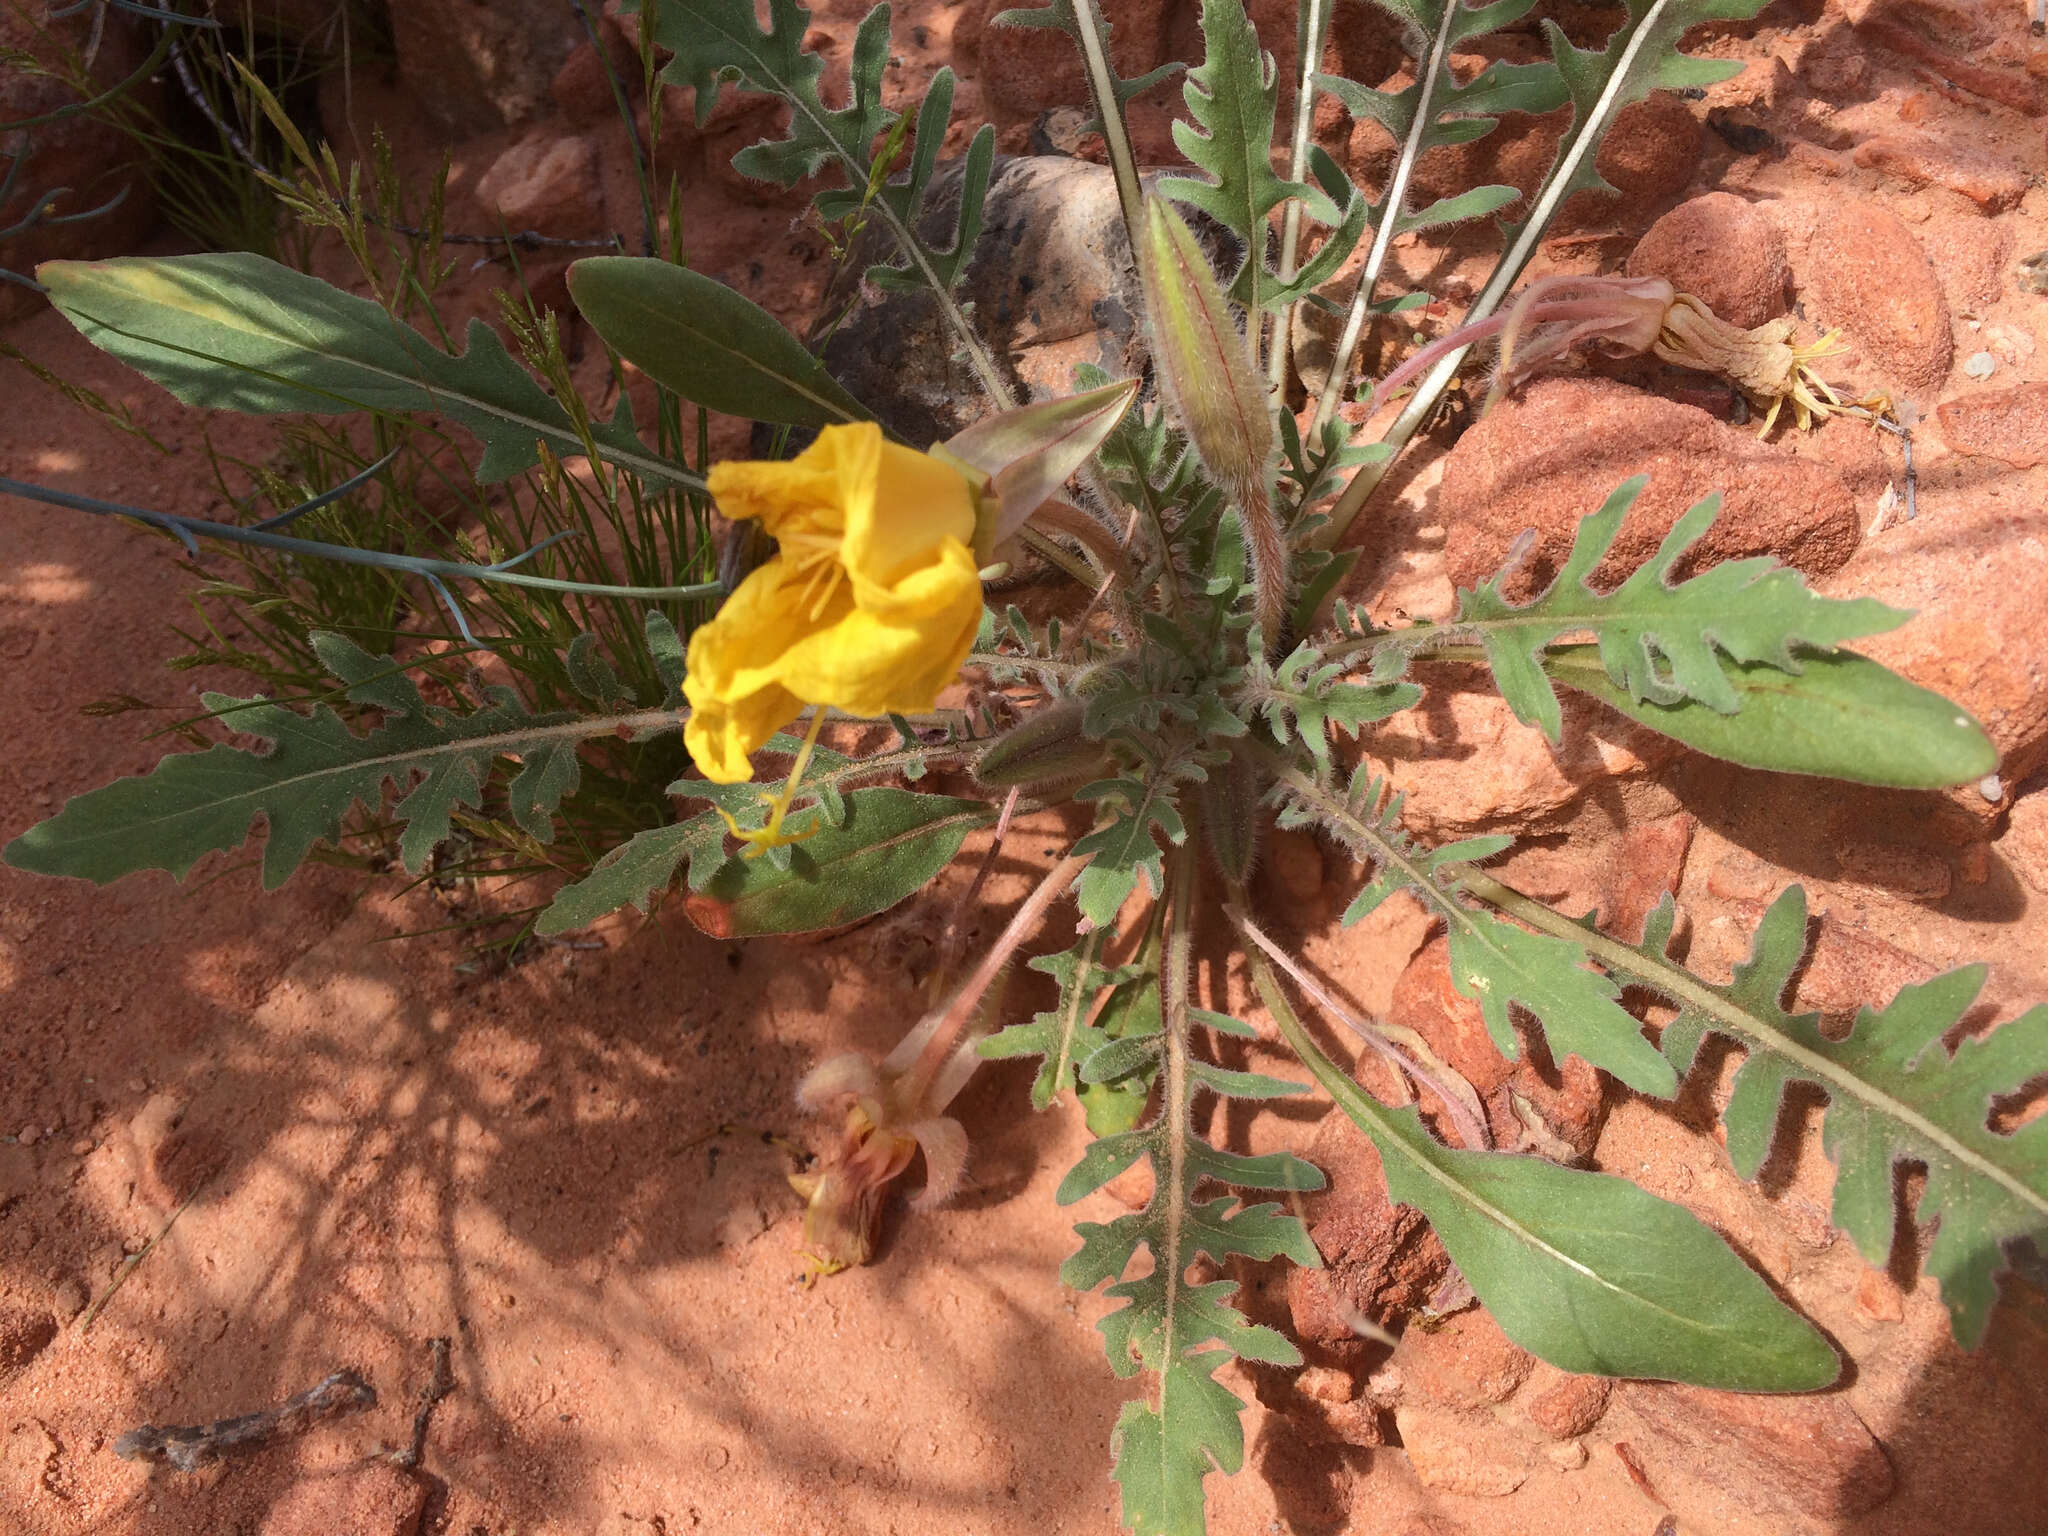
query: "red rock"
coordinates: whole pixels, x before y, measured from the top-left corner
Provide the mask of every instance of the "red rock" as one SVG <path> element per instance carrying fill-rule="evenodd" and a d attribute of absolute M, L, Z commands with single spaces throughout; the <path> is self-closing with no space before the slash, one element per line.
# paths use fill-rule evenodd
<path fill-rule="evenodd" d="M 1835 571 L 1848 562 L 1862 536 L 1856 506 L 1837 474 L 1691 408 L 1604 379 L 1551 377 L 1536 379 L 1467 430 L 1446 461 L 1438 514 L 1447 527 L 1446 564 L 1452 581 L 1469 588 L 1496 571 L 1523 529 L 1535 528 L 1537 540 L 1507 591 L 1524 598 L 1550 582 L 1570 549 L 1581 519 L 1595 511 L 1616 485 L 1638 472 L 1650 475 L 1593 581 L 1597 587 L 1613 587 L 1648 559 L 1683 512 L 1712 491 L 1723 493 L 1722 512 L 1679 565 L 1680 576 L 1729 559 L 1768 553 L 1813 576 Z"/>
<path fill-rule="evenodd" d="M 1842 844 L 1837 855 L 1842 879 L 1924 901 L 1936 901 L 1948 894 L 1954 878 L 1949 862 L 1939 854 L 1923 849 L 1858 841 Z"/>
<path fill-rule="evenodd" d="M 1856 1299 L 1857 1313 L 1865 1320 L 1872 1323 L 1900 1323 L 1904 1316 L 1904 1298 L 1898 1286 L 1883 1270 L 1865 1268 L 1859 1276 Z"/>
<path fill-rule="evenodd" d="M 1655 1432 L 1630 1439 L 1653 1483 L 1661 1466 L 1708 1482 L 1759 1513 L 1840 1521 L 1876 1509 L 1891 1496 L 1896 1480 L 1883 1449 L 1844 1398 L 1838 1395 L 1794 1396 L 1749 1395 L 1662 1383 L 1626 1382 L 1616 1388 L 1616 1399 Z"/>
<path fill-rule="evenodd" d="M 1995 851 L 2034 890 L 2048 896 L 2048 780 L 2038 780 L 2023 789 L 2012 804 L 2005 831 L 1994 845 Z"/>
<path fill-rule="evenodd" d="M 1854 152 L 1855 163 L 1914 184 L 1941 186 L 1962 194 L 1988 213 L 2001 213 L 2017 205 L 2029 186 L 2029 178 L 2018 166 L 1968 146 L 1949 143 L 1938 148 L 1919 138 L 1881 136 L 1861 143 Z"/>
<path fill-rule="evenodd" d="M 387 1463 L 373 1461 L 354 1464 L 330 1475 L 306 1477 L 293 1484 L 269 1510 L 258 1530 L 258 1536 L 402 1536 L 416 1536 L 428 1493 L 423 1483 Z"/>
<path fill-rule="evenodd" d="M 964 53 L 972 49 L 978 53 L 976 73 L 994 113 L 1028 118 L 1050 108 L 1084 104 L 1091 98 L 1078 48 L 1068 35 L 1052 28 L 999 26 L 991 24 L 1000 12 L 1022 8 L 1007 0 L 983 0 L 956 31 L 955 46 Z M 1111 60 L 1117 72 L 1127 78 L 1145 73 L 1167 59 L 1167 28 L 1171 7 L 1162 0 L 1132 0 L 1109 11 Z"/>
<path fill-rule="evenodd" d="M 1743 199 L 1727 192 L 1713 192 L 1684 202 L 1654 222 L 1633 250 L 1627 262 L 1628 276 L 1665 276 L 1677 290 L 1700 297 L 1717 316 L 1740 327 L 1755 327 L 1786 312 L 1790 274 L 1783 237 L 1774 223 Z"/>
<path fill-rule="evenodd" d="M 1389 791 L 1405 795 L 1404 825 L 1433 842 L 1482 830 L 1524 829 L 1552 823 L 1596 785 L 1651 788 L 1648 775 L 1680 753 L 1676 743 L 1618 715 L 1584 695 L 1561 690 L 1562 741 L 1552 745 L 1539 728 L 1521 723 L 1490 685 L 1460 691 L 1447 687 L 1433 694 L 1431 708 L 1406 711 L 1376 728 L 1365 751 L 1374 771 L 1384 777 Z M 1642 814 L 1665 815 L 1674 807 L 1661 803 L 1631 806 Z M 1447 757 L 1460 763 L 1457 773 L 1444 772 Z"/>
<path fill-rule="evenodd" d="M 1480 1409 L 1508 1400 L 1529 1376 L 1536 1358 L 1507 1338 L 1491 1314 L 1479 1306 L 1457 1314 L 1434 1327 L 1412 1325 L 1405 1332 L 1394 1356 L 1407 1390 L 1452 1408 Z"/>
<path fill-rule="evenodd" d="M 638 85 L 642 77 L 638 56 L 619 34 L 605 26 L 599 34 L 607 44 L 604 54 L 587 39 L 574 49 L 550 83 L 549 96 L 554 105 L 572 125 L 585 125 L 615 118 L 618 106 L 606 68 L 607 58 L 631 102 L 639 95 Z"/>
<path fill-rule="evenodd" d="M 12 1371 L 26 1366 L 55 1340 L 59 1326 L 54 1317 L 42 1309 L 0 1305 L 0 1371 Z"/>
<path fill-rule="evenodd" d="M 1870 203 L 1853 202 L 1826 206 L 1820 212 L 1810 250 L 1797 272 L 1800 287 L 1810 300 L 1809 318 L 1821 325 L 1840 328 L 1862 352 L 1868 369 L 1876 381 L 1914 395 L 1931 393 L 1946 382 L 1953 351 L 1948 307 L 1928 258 L 1911 229 L 1892 212 Z"/>
<path fill-rule="evenodd" d="M 1600 145 L 1594 162 L 1601 175 L 1617 189 L 1628 212 L 1634 214 L 1645 206 L 1674 196 L 1689 183 L 1700 158 L 1703 129 L 1687 104 L 1675 95 L 1660 91 L 1620 109 Z"/>
<path fill-rule="evenodd" d="M 2001 390 L 1980 391 L 1943 403 L 1936 409 L 1942 435 L 1953 452 L 1987 456 L 2022 468 L 2048 464 L 2048 383 L 2036 382 Z"/>
<path fill-rule="evenodd" d="M 1382 1327 L 1399 1321 L 1426 1304 L 1449 1272 L 1449 1260 L 1428 1223 L 1411 1208 L 1390 1203 L 1379 1156 L 1370 1142 L 1339 1114 L 1324 1119 L 1306 1154 L 1329 1178 L 1328 1189 L 1307 1199 L 1311 1235 L 1326 1265 L 1320 1270 L 1293 1268 L 1288 1273 L 1288 1301 L 1295 1335 L 1307 1343 L 1352 1354 L 1363 1340 L 1354 1320 L 1361 1318 Z"/>
<path fill-rule="evenodd" d="M 1926 511 L 1915 521 L 1894 524 L 1824 585 L 1830 596 L 1868 596 L 1915 613 L 1913 620 L 1893 632 L 1857 640 L 1855 650 L 1958 703 L 1984 726 L 2001 755 L 1999 771 L 2007 783 L 2026 780 L 2048 750 L 2048 611 L 2040 597 L 2048 587 L 2048 551 L 2035 502 L 1996 494 L 1994 482 L 1984 490 L 1954 500 L 1935 518 Z M 1971 785 L 1951 793 L 1946 803 L 1973 820 L 1984 838 L 1998 809 Z"/>
<path fill-rule="evenodd" d="M 1426 1401 L 1402 1401 L 1394 1414 L 1411 1467 L 1423 1486 L 1464 1496 L 1499 1497 L 1515 1492 L 1533 1472 L 1532 1447 L 1505 1432 L 1492 1414 L 1463 1412 Z"/>
<path fill-rule="evenodd" d="M 1633 942 L 1641 935 L 1646 918 L 1666 894 L 1675 893 L 1681 883 L 1696 824 L 1692 816 L 1683 813 L 1630 826 L 1623 835 L 1621 849 L 1614 863 L 1611 894 L 1600 904 L 1604 928 Z"/>
<path fill-rule="evenodd" d="M 2013 233 L 2004 219 L 1981 219 L 1965 215 L 1928 223 L 1925 244 L 1928 259 L 1947 296 L 1950 313 L 1988 309 L 2005 291 L 2005 270 L 2013 258 Z"/>
<path fill-rule="evenodd" d="M 1571 1440 L 1590 1432 L 1607 1410 L 1613 1383 L 1609 1378 L 1568 1373 L 1546 1363 L 1538 1361 L 1518 1402 L 1532 1423 L 1555 1440 Z"/>
<path fill-rule="evenodd" d="M 1325 866 L 1321 847 L 1313 834 L 1306 831 L 1279 829 L 1269 834 L 1264 851 L 1267 871 L 1278 894 L 1295 906 L 1309 906 L 1321 901 L 1325 877 Z"/>
<path fill-rule="evenodd" d="M 535 134 L 501 153 L 474 188 L 476 201 L 487 211 L 503 219 L 514 231 L 534 230 L 544 234 L 572 236 L 593 234 L 604 221 L 598 148 L 595 140 L 581 135 Z"/>
<path fill-rule="evenodd" d="M 2048 113 L 2048 93 L 2032 81 L 2000 69 L 1975 64 L 1958 57 L 1905 26 L 1889 20 L 1870 20 L 1857 23 L 1855 33 L 1866 43 L 1930 65 L 1944 81 L 1983 98 L 2035 117 Z"/>
<path fill-rule="evenodd" d="M 401 4 L 391 8 L 391 36 L 401 82 L 442 117 L 458 127 L 475 131 L 517 124 L 530 119 L 547 104 L 550 84 L 584 34 L 571 9 L 552 0 L 438 0 L 433 4 Z"/>
<path fill-rule="evenodd" d="M 1539 116 L 1517 112 L 1500 113 L 1497 127 L 1484 137 L 1466 144 L 1439 145 L 1425 152 L 1416 163 L 1411 179 L 1410 202 L 1415 208 L 1487 184 L 1514 186 L 1526 198 L 1536 190 L 1554 160 L 1570 117 L 1567 108 Z M 1380 189 L 1391 170 L 1397 147 L 1382 125 L 1368 118 L 1355 124 L 1349 146 L 1350 170 L 1361 186 Z M 1453 53 L 1448 63 L 1456 76 L 1468 79 L 1489 63 L 1483 56 Z M 1404 66 L 1382 80 L 1379 90 L 1395 93 L 1413 82 L 1412 66 Z M 1519 204 L 1512 204 L 1503 212 L 1511 216 L 1519 211 Z"/>

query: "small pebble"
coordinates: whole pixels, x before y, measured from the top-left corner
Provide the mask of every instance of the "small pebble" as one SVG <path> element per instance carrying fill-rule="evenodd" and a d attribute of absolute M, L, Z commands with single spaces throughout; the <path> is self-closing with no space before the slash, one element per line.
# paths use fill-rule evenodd
<path fill-rule="evenodd" d="M 1963 371 L 1969 377 L 1976 379 L 1984 379 L 1990 377 L 1995 370 L 1996 360 L 1989 351 L 1980 351 L 1970 356 L 1964 364 Z"/>
<path fill-rule="evenodd" d="M 2003 797 L 2003 788 L 1999 775 L 1991 774 L 1980 780 L 1977 786 L 1978 792 L 1987 802 L 1996 803 Z"/>
<path fill-rule="evenodd" d="M 74 1156 L 83 1157 L 88 1156 L 94 1149 L 94 1142 L 89 1138 L 81 1138 L 72 1142 L 71 1151 Z"/>
<path fill-rule="evenodd" d="M 22 1127 L 17 1138 L 19 1144 L 25 1147 L 32 1147 L 37 1143 L 41 1135 L 40 1129 L 32 1125 Z"/>

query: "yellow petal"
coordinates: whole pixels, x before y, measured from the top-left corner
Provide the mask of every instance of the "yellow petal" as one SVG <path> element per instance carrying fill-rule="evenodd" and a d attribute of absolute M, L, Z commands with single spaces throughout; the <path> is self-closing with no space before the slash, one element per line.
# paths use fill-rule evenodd
<path fill-rule="evenodd" d="M 947 539 L 967 547 L 973 539 L 975 515 L 972 493 L 963 474 L 928 454 L 878 441 L 877 475 L 870 493 L 848 497 L 842 560 L 854 582 L 857 600 L 868 607 L 872 588 L 893 589 L 908 573 L 931 562 Z"/>

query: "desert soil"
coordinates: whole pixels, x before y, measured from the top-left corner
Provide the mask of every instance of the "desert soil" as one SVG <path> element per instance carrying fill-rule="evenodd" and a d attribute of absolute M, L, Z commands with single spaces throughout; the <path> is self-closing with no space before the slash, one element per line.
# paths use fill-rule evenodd
<path fill-rule="evenodd" d="M 786 1140 L 806 1134 L 793 1085 L 823 1055 L 888 1048 L 917 1013 L 929 938 L 965 885 L 957 870 L 893 915 L 821 942 L 716 942 L 670 908 L 481 972 L 456 934 L 439 896 L 356 871 L 317 867 L 266 893 L 248 849 L 173 881 L 137 876 L 104 890 L 0 872 L 0 1523 L 3 1536 L 569 1536 L 1112 1533 L 1106 1443 L 1129 1386 L 1107 1371 L 1094 1325 L 1104 1304 L 1059 1286 L 1074 1221 L 1119 1212 L 1117 1190 L 1061 1211 L 1052 1193 L 1086 1139 L 1074 1112 L 1029 1113 L 1026 1068 L 989 1067 L 957 1104 L 974 1144 L 966 1191 L 940 1211 L 893 1206 L 878 1263 L 803 1288 Z M 1792 551 L 1830 593 L 1871 592 L 1924 615 L 1871 653 L 1976 709 L 2005 753 L 1999 780 L 1941 796 L 1843 792 L 1717 767 L 1585 714 L 1579 744 L 1554 753 L 1477 695 L 1452 692 L 1376 748 L 1433 835 L 1502 828 L 1527 834 L 1504 876 L 1541 895 L 1631 920 L 1674 889 L 1704 974 L 1726 976 L 1765 902 L 1798 880 L 1820 916 L 1800 1001 L 1837 1017 L 1951 964 L 1992 962 L 1983 1027 L 2048 996 L 2048 402 L 2048 307 L 2019 264 L 2048 243 L 2048 196 L 2039 183 L 2048 56 L 2016 2 L 1826 3 L 1703 34 L 1694 50 L 1743 59 L 1743 76 L 1642 119 L 1615 174 L 1632 195 L 1585 209 L 1546 248 L 1538 270 L 1620 271 L 1654 219 L 1706 192 L 1729 193 L 1767 214 L 1762 225 L 1704 204 L 1707 245 L 1659 258 L 1729 305 L 1797 303 L 1847 334 L 1831 375 L 1916 413 L 1917 517 L 1879 501 L 1906 481 L 1898 446 L 1846 422 L 1777 449 L 1718 422 L 1730 398 L 1676 373 L 1541 382 L 1474 431 L 1425 443 L 1371 525 L 1353 595 L 1379 613 L 1434 614 L 1528 524 L 1554 541 L 1622 475 L 1661 453 L 1672 506 L 1723 485 L 1740 553 Z M 1341 995 L 1425 1030 L 1459 1064 L 1534 1098 L 1556 1136 L 1704 1216 L 1830 1334 L 1851 1364 L 1833 1393 L 1780 1401 L 1571 1380 L 1527 1361 L 1473 1312 L 1387 1353 L 1324 1328 L 1330 1296 L 1274 1267 L 1241 1269 L 1250 1311 L 1307 1339 L 1307 1370 L 1225 1369 L 1248 1408 L 1246 1471 L 1209 1481 L 1212 1532 L 1400 1536 L 2030 1532 L 2048 1505 L 2048 1303 L 2014 1279 L 1979 1351 L 1957 1349 L 1933 1282 L 1914 1279 L 1923 1230 L 1875 1269 L 1830 1224 L 1819 1106 L 1804 1105 L 1756 1186 L 1734 1177 L 1712 1113 L 1735 1061 L 1709 1059 L 1676 1106 L 1482 1057 L 1417 912 L 1397 900 L 1356 931 L 1333 925 L 1358 873 L 1341 853 L 1299 838 L 1277 844 L 1260 885 L 1267 911 Z M 195 578 L 165 538 L 12 500 L 0 525 L 1 838 L 166 749 L 145 734 L 240 678 L 163 669 Z M 261 457 L 263 423 L 201 420 L 93 351 L 47 311 L 13 324 L 5 339 L 66 378 L 127 403 L 173 451 L 159 458 L 11 368 L 0 471 L 117 500 L 201 515 L 219 506 L 201 443 Z M 697 263 L 803 326 L 831 267 L 797 205 L 714 169 L 758 124 L 718 122 L 687 137 Z M 993 116 L 1010 151 L 1033 147 L 1054 78 L 966 4 L 901 7 L 893 95 L 950 61 L 964 79 L 956 116 Z M 374 1386 L 377 1404 L 188 1472 L 115 1457 L 120 1434 L 270 1408 L 342 1368 Z M 1297 1149 L 1333 1167 L 1318 1241 L 1373 1204 L 1375 1177 L 1315 1103 L 1220 1126 L 1236 1146 Z M 535 130 L 588 138 L 603 164 L 601 228 L 636 218 L 620 134 L 568 85 Z M 1026 825 L 983 894 L 978 931 L 992 934 L 1052 845 L 1051 827 Z M 346 109 L 424 152 L 443 138 L 404 90 L 364 79 Z M 523 133 L 504 129 L 457 145 L 453 223 L 489 227 L 477 184 Z M 416 1473 L 373 1457 L 407 1442 L 436 1337 L 449 1340 L 454 1389 L 433 1414 Z M 1188 55 L 1194 5 L 1131 6 L 1124 25 L 1160 58 Z M 1457 292 L 1470 251 L 1409 244 L 1402 270 Z M 1209 1002 L 1257 1014 L 1217 940 L 1201 974 Z M 1317 129 L 1369 182 L 1384 147 L 1335 117 Z M 1506 177 L 1542 125 L 1509 124 L 1481 179 Z M 1352 8 L 1351 67 L 1394 67 Z M 832 3 L 816 17 L 843 59 L 858 11 Z M 1137 125 L 1153 158 L 1167 154 L 1163 106 Z M 97 719 L 87 706 L 125 694 L 153 709 Z M 486 268 L 466 288 L 479 313 L 504 274 Z"/>

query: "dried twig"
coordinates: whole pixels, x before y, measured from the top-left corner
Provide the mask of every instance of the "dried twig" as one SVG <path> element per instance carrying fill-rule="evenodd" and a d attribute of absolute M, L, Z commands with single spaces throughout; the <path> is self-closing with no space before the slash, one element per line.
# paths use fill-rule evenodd
<path fill-rule="evenodd" d="M 376 1392 L 356 1372 L 341 1369 L 273 1409 L 228 1418 L 197 1426 L 161 1426 L 146 1424 L 126 1432 L 114 1443 L 115 1454 L 127 1460 L 159 1460 L 178 1470 L 191 1473 L 229 1451 L 263 1443 L 280 1434 L 299 1434 L 322 1418 L 375 1405 Z"/>

